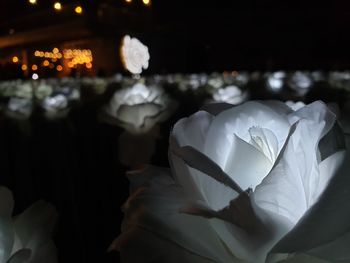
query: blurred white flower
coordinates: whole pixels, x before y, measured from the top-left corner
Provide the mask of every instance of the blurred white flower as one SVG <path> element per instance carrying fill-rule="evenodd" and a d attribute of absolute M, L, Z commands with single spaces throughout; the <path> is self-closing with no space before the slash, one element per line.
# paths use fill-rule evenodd
<path fill-rule="evenodd" d="M 147 69 L 149 65 L 149 61 L 150 57 L 149 53 L 148 48 L 137 39 L 135 38 L 131 38 L 131 37 L 127 35 L 123 38 L 121 46 L 121 56 L 122 62 L 125 68 L 126 69 L 133 74 L 141 74 L 143 69 Z"/>
<path fill-rule="evenodd" d="M 337 171 L 344 159 L 345 152 L 341 149 L 326 155 L 321 149 L 320 144 L 331 143 L 334 138 L 329 134 L 335 123 L 335 115 L 321 102 L 314 102 L 295 111 L 278 101 L 261 102 L 251 101 L 236 107 L 227 108 L 227 104 L 223 104 L 221 112 L 213 114 L 209 112 L 201 111 L 181 120 L 175 125 L 170 137 L 169 158 L 171 169 L 153 167 L 129 173 L 131 184 L 131 195 L 123 207 L 125 214 L 121 235 L 112 244 L 110 249 L 118 249 L 124 262 L 183 262 L 194 263 L 215 262 L 219 263 L 246 262 L 256 263 L 265 262 L 276 262 L 297 255 L 296 260 L 328 260 L 350 260 L 348 247 L 350 236 L 350 191 L 350 179 L 346 170 Z"/>
<path fill-rule="evenodd" d="M 14 96 L 16 96 L 22 98 L 32 98 L 33 94 L 32 86 L 30 82 L 28 81 L 16 81 L 16 85 L 15 89 L 16 89 Z"/>
<path fill-rule="evenodd" d="M 224 80 L 222 76 L 223 75 L 218 74 L 214 74 L 210 76 L 207 82 L 207 86 L 208 85 L 214 88 L 214 89 L 218 89 L 223 87 L 224 85 Z"/>
<path fill-rule="evenodd" d="M 12 194 L 7 188 L 0 186 L 0 263 L 40 263 L 44 262 L 49 263 L 56 263 L 57 262 L 56 248 L 51 238 L 51 236 L 57 216 L 55 208 L 51 205 L 43 201 L 38 201 L 22 213 L 13 218 L 12 217 L 12 211 L 14 206 L 14 202 Z"/>
<path fill-rule="evenodd" d="M 295 111 L 300 109 L 305 106 L 306 106 L 305 103 L 304 103 L 301 101 L 293 102 L 295 101 L 286 101 L 285 104 L 293 110 Z"/>
<path fill-rule="evenodd" d="M 296 71 L 289 77 L 288 82 L 289 86 L 294 90 L 300 95 L 302 96 L 306 94 L 313 84 L 313 81 L 310 75 L 306 72 Z"/>
<path fill-rule="evenodd" d="M 42 105 L 45 111 L 45 116 L 49 119 L 61 118 L 65 117 L 68 113 L 69 109 L 68 108 L 68 99 L 62 94 L 57 94 L 57 95 L 49 97 L 47 97 L 43 100 Z"/>
<path fill-rule="evenodd" d="M 229 103 L 235 105 L 239 104 L 243 102 L 247 99 L 247 94 L 244 92 L 239 88 L 236 86 L 232 85 L 224 88 L 221 88 L 217 90 L 216 91 L 213 95 L 213 97 L 214 101 L 219 102 L 224 102 Z"/>
<path fill-rule="evenodd" d="M 120 90 L 116 91 L 109 103 L 105 108 L 104 111 L 107 115 L 107 121 L 122 127 L 132 134 L 138 134 L 145 133 L 152 129 L 157 123 L 164 121 L 173 113 L 177 105 L 161 88 L 154 86 L 148 87 L 140 83 L 139 83 L 129 88 L 124 88 Z"/>
<path fill-rule="evenodd" d="M 6 113 L 9 116 L 15 119 L 25 119 L 29 118 L 31 114 L 33 109 L 33 105 L 32 100 L 27 98 L 23 98 L 11 97 L 9 101 L 8 101 Z"/>
<path fill-rule="evenodd" d="M 329 73 L 328 81 L 332 87 L 336 88 L 343 89 L 350 91 L 350 72 L 348 71 L 335 71 Z"/>
<path fill-rule="evenodd" d="M 52 86 L 47 84 L 43 81 L 42 80 L 36 88 L 35 86 L 34 93 L 35 91 L 35 96 L 37 99 L 42 100 L 46 97 L 50 96 L 52 94 L 53 90 Z"/>
<path fill-rule="evenodd" d="M 283 71 L 279 71 L 268 74 L 270 73 L 267 73 L 267 87 L 271 90 L 276 92 L 280 91 L 283 87 L 285 82 L 286 77 L 286 73 Z"/>

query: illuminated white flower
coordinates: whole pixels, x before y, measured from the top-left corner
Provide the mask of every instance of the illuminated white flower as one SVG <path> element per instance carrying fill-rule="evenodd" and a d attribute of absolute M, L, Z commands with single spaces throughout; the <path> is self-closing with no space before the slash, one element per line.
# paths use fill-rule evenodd
<path fill-rule="evenodd" d="M 140 83 L 139 83 L 129 88 L 126 88 L 116 91 L 109 103 L 105 108 L 105 112 L 108 118 L 107 121 L 122 127 L 131 133 L 136 134 L 144 133 L 149 131 L 158 123 L 167 119 L 176 107 L 176 103 L 170 99 L 163 89 L 153 86 L 148 87 Z"/>
<path fill-rule="evenodd" d="M 8 101 L 6 114 L 11 117 L 15 119 L 25 119 L 29 118 L 31 114 L 33 109 L 33 105 L 32 100 L 27 98 L 23 98 L 11 97 L 9 101 Z"/>
<path fill-rule="evenodd" d="M 285 84 L 286 74 L 284 71 L 279 71 L 268 74 L 266 82 L 267 82 L 267 87 L 271 90 L 275 92 L 277 92 L 281 90 Z"/>
<path fill-rule="evenodd" d="M 69 109 L 68 108 L 68 99 L 62 94 L 57 94 L 57 95 L 45 98 L 42 103 L 42 107 L 44 108 L 45 112 L 45 116 L 50 119 L 61 118 L 65 117 L 68 113 Z"/>
<path fill-rule="evenodd" d="M 126 262 L 214 262 L 221 263 L 244 262 L 276 262 L 291 257 L 295 252 L 298 260 L 310 259 L 315 256 L 327 261 L 332 259 L 349 260 L 348 243 L 350 236 L 350 208 L 348 204 L 350 200 L 350 180 L 346 170 L 337 171 L 344 158 L 344 151 L 339 149 L 330 152 L 331 147 L 322 147 L 332 145 L 333 137 L 328 135 L 333 131 L 336 116 L 321 102 L 316 102 L 294 111 L 283 103 L 274 101 L 266 102 L 251 101 L 238 106 L 227 109 L 227 105 L 222 105 L 222 111 L 214 114 L 202 111 L 180 121 L 175 125 L 170 137 L 169 158 L 171 169 L 150 167 L 143 171 L 128 173 L 131 184 L 131 195 L 123 207 L 125 214 L 121 236 L 114 241 L 109 249 L 120 249 L 122 259 Z"/>
<path fill-rule="evenodd" d="M 285 104 L 293 110 L 295 111 L 300 109 L 305 106 L 305 105 L 306 104 L 301 101 L 294 102 L 292 101 L 286 101 Z"/>
<path fill-rule="evenodd" d="M 141 74 L 143 69 L 147 69 L 149 65 L 149 61 L 150 57 L 149 53 L 148 48 L 137 39 L 135 38 L 131 38 L 130 36 L 126 35 L 124 37 L 122 41 L 121 48 L 121 56 L 122 62 L 124 66 L 127 70 L 133 74 Z"/>
<path fill-rule="evenodd" d="M 217 102 L 224 102 L 229 103 L 235 105 L 239 104 L 245 101 L 248 95 L 239 88 L 236 86 L 232 85 L 230 86 L 226 86 L 228 87 L 218 89 L 213 95 L 213 99 Z"/>
<path fill-rule="evenodd" d="M 306 72 L 296 71 L 289 77 L 288 82 L 289 86 L 293 89 L 300 95 L 302 96 L 306 94 L 313 84 L 313 81 L 309 73 Z"/>
<path fill-rule="evenodd" d="M 12 212 L 14 204 L 12 193 L 6 188 L 0 186 L 0 263 L 40 263 L 42 262 L 53 263 L 57 262 L 56 248 L 50 236 L 52 232 L 57 215 L 54 207 L 43 201 L 38 201 L 22 213 L 13 218 L 12 217 Z"/>
<path fill-rule="evenodd" d="M 15 94 L 14 95 L 21 98 L 31 98 L 33 94 L 32 85 L 27 81 L 17 81 L 16 90 Z"/>
<path fill-rule="evenodd" d="M 35 93 L 35 97 L 40 100 L 44 99 L 46 97 L 50 96 L 52 94 L 53 90 L 52 86 L 47 84 L 44 82 L 40 82 L 40 84 L 34 89 Z"/>

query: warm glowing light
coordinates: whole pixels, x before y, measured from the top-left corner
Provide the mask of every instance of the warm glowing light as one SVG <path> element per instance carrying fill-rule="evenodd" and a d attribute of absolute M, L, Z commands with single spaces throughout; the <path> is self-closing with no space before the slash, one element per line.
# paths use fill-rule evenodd
<path fill-rule="evenodd" d="M 53 49 L 53 53 L 55 54 L 59 53 L 59 49 L 56 47 L 54 48 Z"/>
<path fill-rule="evenodd" d="M 86 63 L 86 67 L 87 69 L 91 69 L 92 67 L 92 63 Z"/>
<path fill-rule="evenodd" d="M 60 65 L 59 64 L 56 68 L 57 72 L 58 70 L 59 72 L 63 70 L 63 67 Z"/>
<path fill-rule="evenodd" d="M 149 5 L 151 4 L 150 0 L 142 0 L 144 4 L 148 6 Z"/>
<path fill-rule="evenodd" d="M 50 69 L 54 69 L 55 65 L 52 63 L 50 63 L 49 67 Z"/>
<path fill-rule="evenodd" d="M 83 12 L 83 8 L 80 6 L 76 6 L 75 11 L 75 13 L 80 14 L 84 13 Z"/>
<path fill-rule="evenodd" d="M 35 73 L 33 75 L 32 73 L 32 78 L 33 80 L 37 80 L 39 77 L 39 75 Z"/>
<path fill-rule="evenodd" d="M 53 62 L 57 62 L 57 59 L 56 58 L 52 58 L 51 61 Z"/>
<path fill-rule="evenodd" d="M 15 55 L 12 59 L 13 64 L 14 63 L 18 63 L 19 62 L 19 58 L 16 56 Z"/>
<path fill-rule="evenodd" d="M 43 62 L 43 66 L 45 66 L 46 67 L 50 65 L 48 64 L 50 64 L 48 60 L 46 60 Z"/>
<path fill-rule="evenodd" d="M 62 8 L 62 4 L 59 2 L 55 2 L 54 5 L 54 9 L 60 11 Z"/>
<path fill-rule="evenodd" d="M 34 4 L 33 5 L 37 3 L 37 0 L 30 0 L 28 1 L 30 4 Z"/>
<path fill-rule="evenodd" d="M 21 67 L 22 70 L 25 71 L 28 69 L 27 65 L 23 64 Z"/>
<path fill-rule="evenodd" d="M 44 57 L 45 53 L 41 51 L 39 56 L 42 57 Z"/>
<path fill-rule="evenodd" d="M 63 55 L 65 59 L 70 60 L 66 63 L 68 63 L 68 67 L 72 68 L 78 65 L 84 65 L 84 63 L 87 68 L 92 68 L 92 64 L 91 63 L 93 60 L 92 54 L 91 50 L 87 49 L 82 49 L 84 50 L 78 49 L 67 49 L 63 50 Z"/>
<path fill-rule="evenodd" d="M 41 56 L 40 55 L 40 51 L 36 50 L 38 51 L 35 51 L 34 55 L 37 57 Z"/>
<path fill-rule="evenodd" d="M 131 0 L 125 0 L 125 2 L 130 3 L 133 1 Z"/>
<path fill-rule="evenodd" d="M 38 69 L 38 66 L 35 64 L 32 65 L 32 70 L 35 71 Z"/>

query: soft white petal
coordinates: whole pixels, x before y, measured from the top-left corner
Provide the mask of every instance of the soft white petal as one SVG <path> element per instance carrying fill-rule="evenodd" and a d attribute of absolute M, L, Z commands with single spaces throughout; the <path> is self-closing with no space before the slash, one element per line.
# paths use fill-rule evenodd
<path fill-rule="evenodd" d="M 211 123 L 213 121 L 214 115 L 204 111 L 200 111 L 187 118 L 183 118 L 176 123 L 172 131 L 172 136 L 175 137 L 180 146 L 184 146 L 188 145 L 194 147 L 199 151 L 203 151 L 203 149 L 207 133 Z"/>
<path fill-rule="evenodd" d="M 318 184 L 313 194 L 313 198 L 312 203 L 316 202 L 328 185 L 329 182 L 339 168 L 343 162 L 345 157 L 345 151 L 340 151 L 330 156 L 319 164 L 319 177 Z"/>
<path fill-rule="evenodd" d="M 122 227 L 123 233 L 132 227 L 137 226 L 156 234 L 175 243 L 182 248 L 208 259 L 220 262 L 233 262 L 234 257 L 230 254 L 206 219 L 179 213 L 179 210 L 188 203 L 182 190 L 173 180 L 168 170 L 164 169 L 149 168 L 144 172 L 129 175 L 134 192 L 129 199 L 124 206 L 125 212 L 125 218 Z M 139 178 L 150 175 L 153 174 L 148 180 Z M 134 190 L 141 186 L 139 192 Z M 142 186 L 147 187 L 142 190 Z M 135 179 L 136 183 L 132 183 Z"/>
<path fill-rule="evenodd" d="M 161 105 L 156 104 L 152 103 L 146 103 L 142 104 L 139 104 L 130 106 L 125 104 L 120 106 L 117 115 L 118 120 L 123 124 L 124 123 L 131 125 L 135 127 L 134 129 L 136 130 L 141 129 L 144 124 L 144 121 L 146 117 L 151 117 L 155 118 L 161 111 L 162 109 Z"/>
<path fill-rule="evenodd" d="M 272 167 L 272 164 L 266 156 L 252 145 L 244 141 L 234 134 L 231 146 L 231 150 L 228 155 L 228 157 L 224 166 L 224 170 L 233 180 L 237 182 L 240 187 L 245 190 L 249 188 L 255 189 L 256 186 L 260 184 L 263 179 L 268 173 Z M 221 196 L 216 194 L 218 193 L 213 191 L 208 193 L 209 194 L 213 195 L 210 200 L 217 198 L 221 198 Z M 212 204 L 214 208 L 216 208 L 215 204 Z"/>
<path fill-rule="evenodd" d="M 203 111 L 199 111 L 193 115 L 188 118 L 184 118 L 177 122 L 174 127 L 172 133 L 172 137 L 176 138 L 176 142 L 181 146 L 189 145 L 193 147 L 202 152 L 204 145 L 207 132 L 213 119 L 212 115 L 208 113 Z M 205 200 L 202 194 L 199 190 L 196 182 L 200 182 L 202 180 L 206 180 L 206 175 L 195 169 L 191 168 L 187 165 L 179 158 L 170 153 L 169 154 L 169 161 L 173 170 L 173 175 L 176 181 L 180 183 L 189 199 L 197 200 L 195 199 Z M 232 196 L 230 193 L 230 197 Z"/>
<path fill-rule="evenodd" d="M 278 140 L 278 149 L 280 150 L 283 145 L 288 133 L 290 125 L 288 121 L 287 116 L 277 112 L 274 108 L 259 102 L 249 102 L 222 112 L 216 116 L 209 129 L 207 135 L 204 153 L 207 155 L 220 166 L 223 167 L 226 162 L 233 140 L 233 134 L 236 134 L 240 138 L 249 143 L 250 139 L 249 128 L 256 126 L 257 127 L 266 128 L 274 132 L 275 135 Z"/>
<path fill-rule="evenodd" d="M 274 248 L 272 252 L 286 253 L 306 251 L 336 239 L 345 233 L 350 229 L 350 193 L 349 189 L 350 185 L 349 167 L 350 163 L 350 154 L 348 151 L 341 167 L 330 181 L 327 187 L 319 199 L 302 218 L 293 230 L 286 235 Z"/>

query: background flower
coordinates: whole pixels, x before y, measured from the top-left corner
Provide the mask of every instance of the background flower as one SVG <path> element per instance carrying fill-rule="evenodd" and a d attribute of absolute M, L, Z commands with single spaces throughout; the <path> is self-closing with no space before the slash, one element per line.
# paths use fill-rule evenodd
<path fill-rule="evenodd" d="M 243 102 L 247 99 L 247 94 L 237 87 L 237 86 L 232 85 L 230 86 L 226 86 L 228 87 L 218 89 L 213 95 L 213 97 L 214 101 L 219 102 L 224 102 L 229 103 L 235 105 L 239 104 Z"/>
<path fill-rule="evenodd" d="M 129 88 L 124 88 L 120 90 L 116 91 L 109 103 L 104 109 L 106 120 L 110 123 L 115 124 L 122 127 L 132 134 L 139 134 L 147 132 L 153 128 L 158 123 L 167 119 L 173 112 L 176 108 L 177 104 L 173 101 L 170 98 L 161 88 L 154 86 L 148 87 L 140 83 L 138 83 Z"/>
<path fill-rule="evenodd" d="M 147 46 L 143 45 L 139 40 L 135 38 L 131 38 L 131 37 L 127 35 L 123 38 L 121 46 L 121 57 L 124 67 L 133 74 L 139 74 L 141 73 L 143 69 L 147 69 L 148 68 L 150 56 L 148 50 Z"/>

